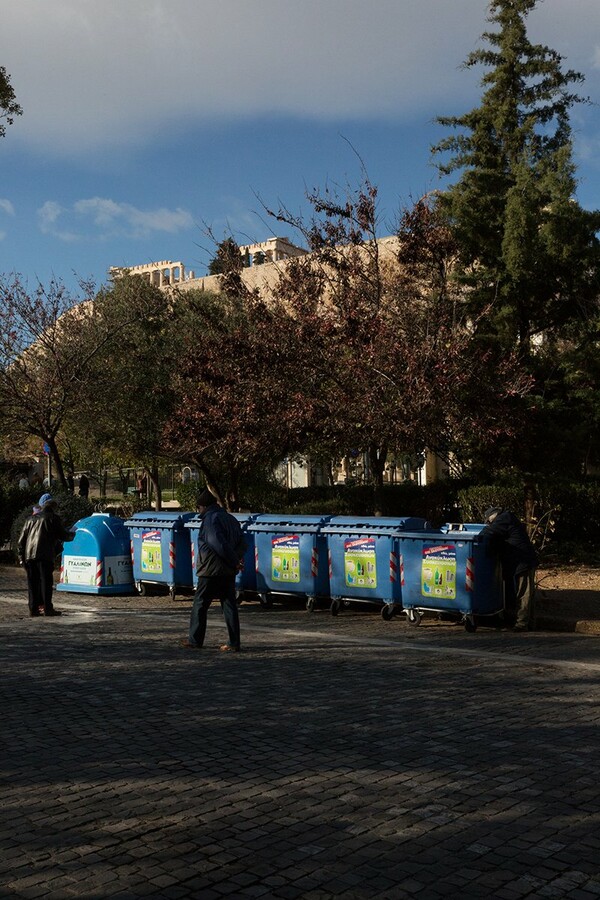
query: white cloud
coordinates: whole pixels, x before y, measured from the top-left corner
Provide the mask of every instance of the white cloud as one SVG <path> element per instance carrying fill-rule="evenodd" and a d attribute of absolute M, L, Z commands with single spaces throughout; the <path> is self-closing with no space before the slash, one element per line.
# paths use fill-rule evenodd
<path fill-rule="evenodd" d="M 127 232 L 130 237 L 141 237 L 146 236 L 153 232 L 175 233 L 193 225 L 194 221 L 190 213 L 180 208 L 173 210 L 162 208 L 154 210 L 142 211 L 128 204 L 120 203 L 107 199 L 96 197 L 77 201 L 72 209 L 83 218 L 88 218 L 99 230 L 107 232 Z"/>
<path fill-rule="evenodd" d="M 453 101 L 460 103 L 478 81 L 458 70 L 467 53 L 476 47 L 486 25 L 486 0 L 286 0 L 104 0 L 51 0 L 0 0 L 5 65 L 24 113 L 11 128 L 11 141 L 20 140 L 49 154 L 76 155 L 163 138 L 169 129 L 269 114 L 336 120 L 368 117 L 381 118 L 414 115 L 427 119 Z M 532 40 L 538 37 L 567 56 L 569 65 L 594 74 L 594 40 L 600 32 L 599 0 L 545 0 L 531 15 Z M 600 93 L 600 76 L 594 82 Z"/>
<path fill-rule="evenodd" d="M 0 210 L 8 215 L 14 216 L 15 212 L 13 204 L 8 199 L 4 199 L 0 198 Z"/>
<path fill-rule="evenodd" d="M 66 231 L 58 227 L 58 221 L 65 211 L 65 208 L 53 201 L 46 201 L 43 205 L 37 212 L 38 224 L 42 233 L 54 236 L 66 242 L 72 242 L 78 240 L 78 236 L 75 232 Z"/>
<path fill-rule="evenodd" d="M 41 231 L 67 241 L 72 241 L 86 238 L 105 239 L 117 236 L 132 239 L 144 238 L 154 233 L 175 233 L 194 226 L 194 219 L 189 212 L 180 208 L 173 210 L 162 208 L 151 210 L 141 210 L 129 204 L 116 202 L 106 198 L 95 197 L 76 201 L 70 209 L 52 201 L 46 201 L 38 211 L 38 223 Z"/>

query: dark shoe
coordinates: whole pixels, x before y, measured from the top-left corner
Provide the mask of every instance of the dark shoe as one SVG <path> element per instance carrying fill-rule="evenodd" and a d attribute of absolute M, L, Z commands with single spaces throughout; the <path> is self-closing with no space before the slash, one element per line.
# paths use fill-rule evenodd
<path fill-rule="evenodd" d="M 190 650 L 200 650 L 201 648 L 199 645 L 192 643 L 188 640 L 181 640 L 179 643 L 182 648 Z"/>
<path fill-rule="evenodd" d="M 219 648 L 221 652 L 241 652 L 241 648 L 240 647 L 236 647 L 229 644 L 225 644 L 220 646 L 220 648 Z"/>
<path fill-rule="evenodd" d="M 45 616 L 50 617 L 57 616 L 61 616 L 62 612 L 53 608 L 50 610 L 45 612 Z"/>

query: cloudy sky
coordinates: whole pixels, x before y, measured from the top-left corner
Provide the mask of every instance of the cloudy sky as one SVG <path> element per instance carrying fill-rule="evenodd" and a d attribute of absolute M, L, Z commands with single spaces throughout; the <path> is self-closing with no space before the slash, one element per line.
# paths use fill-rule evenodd
<path fill-rule="evenodd" d="M 213 248 L 205 233 L 208 224 L 218 237 L 231 232 L 240 244 L 262 239 L 283 229 L 266 218 L 259 199 L 272 206 L 283 203 L 296 212 L 308 212 L 305 191 L 328 183 L 357 185 L 362 161 L 380 193 L 383 234 L 391 229 L 399 207 L 439 184 L 428 150 L 443 134 L 434 123 L 435 116 L 462 113 L 478 103 L 480 72 L 460 70 L 463 59 L 477 46 L 485 27 L 488 0 L 147 0 L 0 0 L 0 65 L 5 66 L 24 112 L 0 142 L 0 273 L 19 272 L 31 282 L 57 276 L 72 287 L 78 277 L 104 283 L 109 267 L 171 258 L 204 275 Z M 542 0 L 529 19 L 530 39 L 550 45 L 587 78 L 581 92 L 600 104 L 600 0 Z M 580 201 L 589 208 L 600 207 L 600 105 L 579 106 L 572 112 Z"/>

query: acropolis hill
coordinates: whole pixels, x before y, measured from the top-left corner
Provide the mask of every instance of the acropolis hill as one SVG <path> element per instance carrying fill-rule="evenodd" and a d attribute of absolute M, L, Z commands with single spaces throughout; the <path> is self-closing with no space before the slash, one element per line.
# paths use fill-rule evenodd
<path fill-rule="evenodd" d="M 250 289 L 258 289 L 260 293 L 273 287 L 281 270 L 289 260 L 307 255 L 308 251 L 293 244 L 286 237 L 273 237 L 265 241 L 239 247 L 246 266 L 240 272 L 243 283 Z M 208 275 L 197 278 L 193 270 L 187 270 L 182 261 L 162 260 L 128 267 L 112 267 L 110 271 L 113 278 L 125 273 L 147 277 L 151 283 L 162 289 L 176 288 L 180 290 L 196 289 L 213 292 L 219 292 L 222 275 Z M 378 240 L 380 251 L 387 252 L 391 262 L 398 238 L 386 237 Z"/>

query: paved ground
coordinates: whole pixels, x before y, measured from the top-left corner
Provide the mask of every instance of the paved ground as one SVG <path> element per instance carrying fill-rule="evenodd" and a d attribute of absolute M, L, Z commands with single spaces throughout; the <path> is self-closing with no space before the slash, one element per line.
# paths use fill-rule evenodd
<path fill-rule="evenodd" d="M 309 616 L 299 602 L 279 604 L 267 612 L 254 603 L 241 606 L 243 654 L 221 654 L 215 649 L 225 636 L 219 609 L 211 612 L 206 650 L 182 651 L 177 642 L 186 632 L 190 601 L 161 596 L 130 599 L 59 593 L 55 602 L 66 613 L 58 619 L 28 619 L 22 571 L 0 567 L 0 773 L 0 897 L 5 898 L 323 898 L 578 898 L 600 898 L 600 680 L 600 638 L 577 634 L 511 633 L 481 628 L 474 634 L 436 621 L 411 629 L 400 617 L 386 623 L 370 608 L 354 606 L 333 619 L 326 610 Z"/>

